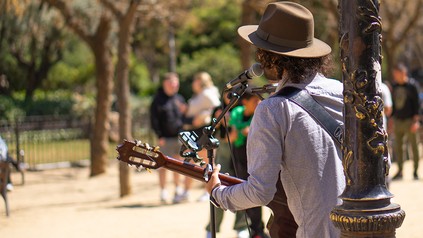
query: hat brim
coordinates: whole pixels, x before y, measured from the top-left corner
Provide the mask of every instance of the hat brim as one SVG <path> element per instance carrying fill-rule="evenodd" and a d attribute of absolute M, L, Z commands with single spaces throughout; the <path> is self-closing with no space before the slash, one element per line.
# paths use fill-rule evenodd
<path fill-rule="evenodd" d="M 259 48 L 278 54 L 294 57 L 309 58 L 316 58 L 320 57 L 325 56 L 331 53 L 331 47 L 324 42 L 314 37 L 312 44 L 304 48 L 295 48 L 285 47 L 278 45 L 273 44 L 260 38 L 256 33 L 258 25 L 246 25 L 238 28 L 238 33 L 243 39 Z"/>

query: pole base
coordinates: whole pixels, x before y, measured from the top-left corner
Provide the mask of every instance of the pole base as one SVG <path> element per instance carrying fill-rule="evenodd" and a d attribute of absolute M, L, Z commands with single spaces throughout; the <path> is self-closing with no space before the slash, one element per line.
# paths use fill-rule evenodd
<path fill-rule="evenodd" d="M 395 238 L 395 230 L 401 226 L 405 216 L 405 212 L 396 204 L 389 204 L 388 206 L 380 208 L 370 209 L 358 209 L 355 207 L 348 206 L 347 208 L 342 205 L 334 208 L 331 213 L 330 217 L 334 225 L 341 230 L 341 237 L 344 238 L 358 237 L 387 238 Z"/>

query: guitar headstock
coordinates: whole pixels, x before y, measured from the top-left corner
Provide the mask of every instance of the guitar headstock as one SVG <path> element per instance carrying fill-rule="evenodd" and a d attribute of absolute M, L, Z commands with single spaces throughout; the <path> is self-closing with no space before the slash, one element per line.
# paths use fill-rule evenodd
<path fill-rule="evenodd" d="M 159 147 L 152 147 L 148 144 L 140 141 L 130 141 L 124 140 L 123 144 L 118 145 L 116 149 L 118 151 L 119 155 L 117 159 L 130 165 L 134 165 L 138 168 L 142 168 L 155 169 L 162 167 L 165 163 L 167 158 L 159 151 Z"/>

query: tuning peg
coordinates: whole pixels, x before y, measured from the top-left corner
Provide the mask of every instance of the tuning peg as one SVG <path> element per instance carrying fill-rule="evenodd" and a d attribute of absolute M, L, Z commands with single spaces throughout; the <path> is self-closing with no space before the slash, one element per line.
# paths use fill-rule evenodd
<path fill-rule="evenodd" d="M 141 146 L 142 145 L 142 141 L 140 140 L 135 140 L 136 146 Z"/>
<path fill-rule="evenodd" d="M 152 147 L 147 143 L 143 144 L 145 145 L 145 148 L 150 150 Z"/>
<path fill-rule="evenodd" d="M 136 170 L 139 172 L 141 172 L 144 167 L 141 165 L 137 166 L 136 165 Z"/>
<path fill-rule="evenodd" d="M 153 149 L 154 152 L 158 152 L 160 148 L 159 146 L 155 146 Z"/>
<path fill-rule="evenodd" d="M 131 168 L 132 167 L 134 166 L 131 164 L 127 164 L 127 166 Z"/>

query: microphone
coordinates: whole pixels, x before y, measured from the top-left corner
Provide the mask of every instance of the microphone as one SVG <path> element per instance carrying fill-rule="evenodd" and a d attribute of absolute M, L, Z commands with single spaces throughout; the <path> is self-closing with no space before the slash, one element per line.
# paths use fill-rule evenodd
<path fill-rule="evenodd" d="M 259 77 L 263 75 L 263 69 L 262 69 L 260 64 L 259 63 L 255 63 L 247 70 L 242 73 L 236 78 L 232 80 L 225 85 L 224 91 L 228 90 L 236 86 L 249 80 L 250 80 L 255 77 Z"/>

